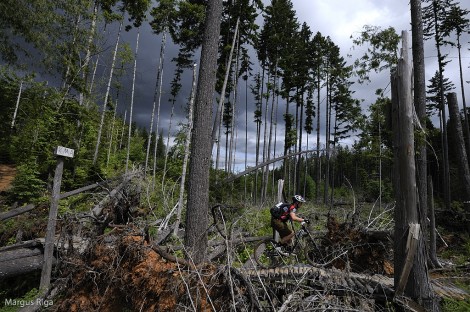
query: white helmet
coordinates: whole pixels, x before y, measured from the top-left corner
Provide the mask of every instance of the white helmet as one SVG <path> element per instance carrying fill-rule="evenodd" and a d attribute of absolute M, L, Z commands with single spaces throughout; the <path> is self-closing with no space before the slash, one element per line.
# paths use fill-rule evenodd
<path fill-rule="evenodd" d="M 294 195 L 292 198 L 293 201 L 299 202 L 303 203 L 307 201 L 300 195 Z"/>

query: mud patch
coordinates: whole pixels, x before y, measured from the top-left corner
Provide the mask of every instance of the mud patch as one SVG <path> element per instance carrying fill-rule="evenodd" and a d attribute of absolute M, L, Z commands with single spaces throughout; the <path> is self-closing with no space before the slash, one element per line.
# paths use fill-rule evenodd
<path fill-rule="evenodd" d="M 0 192 L 6 191 L 10 188 L 16 174 L 16 169 L 14 166 L 10 165 L 0 164 Z"/>

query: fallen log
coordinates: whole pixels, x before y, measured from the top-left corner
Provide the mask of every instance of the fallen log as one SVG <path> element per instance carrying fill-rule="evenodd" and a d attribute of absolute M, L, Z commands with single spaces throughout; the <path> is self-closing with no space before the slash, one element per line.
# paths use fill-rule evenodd
<path fill-rule="evenodd" d="M 42 268 L 44 257 L 41 249 L 37 248 L 32 249 L 19 249 L 2 252 L 0 255 L 0 278 L 4 278 L 17 276 L 41 270 Z M 53 260 L 53 265 L 57 262 L 55 258 Z"/>
<path fill-rule="evenodd" d="M 60 194 L 60 197 L 58 198 L 62 199 L 88 191 L 96 188 L 99 187 L 108 183 L 108 180 L 105 181 L 97 182 L 90 185 L 85 186 L 71 191 Z"/>
<path fill-rule="evenodd" d="M 24 206 L 4 212 L 0 214 L 0 221 L 6 220 L 21 214 L 25 213 L 34 209 L 36 205 L 30 204 Z"/>
<path fill-rule="evenodd" d="M 132 178 L 135 174 L 131 174 L 124 176 L 123 181 L 114 189 L 92 209 L 91 213 L 94 217 L 98 217 L 102 215 L 103 210 L 105 207 L 105 205 L 109 204 L 116 201 L 117 200 L 119 200 L 122 195 L 121 192 L 124 188 L 131 180 Z"/>
<path fill-rule="evenodd" d="M 32 204 L 28 204 L 18 208 L 12 209 L 8 211 L 1 213 L 0 214 L 0 221 L 6 220 L 30 211 L 36 208 L 36 206 Z M 67 192 L 60 194 L 59 200 L 60 199 L 64 199 L 68 197 L 82 193 L 96 188 L 107 184 L 111 180 L 106 180 L 104 181 L 98 182 Z M 128 176 L 133 177 L 133 173 Z"/>

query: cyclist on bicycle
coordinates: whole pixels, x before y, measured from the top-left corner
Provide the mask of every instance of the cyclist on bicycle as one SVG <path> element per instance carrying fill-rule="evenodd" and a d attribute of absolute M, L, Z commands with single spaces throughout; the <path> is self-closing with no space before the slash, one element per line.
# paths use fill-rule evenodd
<path fill-rule="evenodd" d="M 292 239 L 295 233 L 289 227 L 287 223 L 290 220 L 303 223 L 309 223 L 308 219 L 298 217 L 296 214 L 297 209 L 301 207 L 302 203 L 304 203 L 307 201 L 300 195 L 293 195 L 291 204 L 286 204 L 282 206 L 282 213 L 279 218 L 271 217 L 271 224 L 272 228 L 278 232 L 280 236 L 279 247 L 278 245 L 279 251 L 283 246 L 289 252 Z"/>

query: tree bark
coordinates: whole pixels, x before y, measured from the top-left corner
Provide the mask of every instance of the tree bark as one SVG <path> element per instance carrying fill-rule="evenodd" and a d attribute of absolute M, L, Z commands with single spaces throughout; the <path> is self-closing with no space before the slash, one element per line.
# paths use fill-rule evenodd
<path fill-rule="evenodd" d="M 137 63 L 137 59 L 139 43 L 140 32 L 138 28 L 136 43 L 134 62 L 133 77 L 132 88 L 131 98 L 130 109 L 129 119 L 128 138 L 127 151 L 125 172 L 127 173 L 128 171 L 129 159 L 130 154 L 131 136 L 132 127 L 133 111 L 134 101 L 135 87 L 136 73 Z"/>
<path fill-rule="evenodd" d="M 36 206 L 32 204 L 29 204 L 18 208 L 9 210 L 0 214 L 0 221 L 6 220 L 16 216 L 27 212 L 33 210 Z"/>
<path fill-rule="evenodd" d="M 438 268 L 442 267 L 437 258 L 436 245 L 436 237 L 435 214 L 434 208 L 433 189 L 432 178 L 429 174 L 427 184 L 428 190 L 428 194 L 429 222 L 429 231 L 430 235 L 429 246 L 429 258 L 433 267 Z"/>
<path fill-rule="evenodd" d="M 219 38 L 220 34 L 220 22 L 222 14 L 222 0 L 209 0 L 207 5 L 200 65 L 199 76 L 195 105 L 194 118 L 194 126 L 192 132 L 190 170 L 189 176 L 188 199 L 186 218 L 186 231 L 184 244 L 193 260 L 196 264 L 201 262 L 205 259 L 207 247 L 207 237 L 209 194 L 209 178 L 211 159 L 211 136 L 212 106 L 215 87 Z"/>
<path fill-rule="evenodd" d="M 420 124 L 418 130 L 421 136 L 416 142 L 416 148 L 418 152 L 416 157 L 417 171 L 417 183 L 419 198 L 419 221 L 421 226 L 421 230 L 425 236 L 425 238 L 429 237 L 428 232 L 427 222 L 428 211 L 427 206 L 428 202 L 427 172 L 426 125 L 426 84 L 424 58 L 424 44 L 423 25 L 421 5 L 421 0 L 411 0 L 410 3 L 411 14 L 412 36 L 413 73 L 414 83 L 414 103 L 416 111 Z"/>
<path fill-rule="evenodd" d="M 23 80 L 21 80 L 19 88 L 19 90 L 16 103 L 14 112 L 12 120 L 11 127 L 13 130 L 15 123 L 17 114 L 21 97 L 23 86 Z"/>
<path fill-rule="evenodd" d="M 17 276 L 29 273 L 40 270 L 42 269 L 44 257 L 42 251 L 38 248 L 31 249 L 23 248 L 22 249 L 18 249 L 7 251 L 0 253 L 0 278 L 5 278 Z M 52 265 L 56 262 L 55 258 L 52 259 Z"/>
<path fill-rule="evenodd" d="M 459 65 L 460 81 L 462 100 L 463 107 L 464 113 L 464 132 L 466 140 L 467 146 L 466 144 L 467 150 L 467 156 L 470 152 L 470 131 L 468 119 L 468 115 L 466 101 L 464 83 L 462 65 L 461 48 L 460 37 L 460 33 L 458 33 L 457 36 L 457 43 L 458 53 Z"/>
<path fill-rule="evenodd" d="M 163 79 L 164 59 L 164 55 L 166 47 L 166 33 L 164 33 L 164 35 L 165 39 L 162 38 L 162 45 L 163 47 L 160 52 L 160 57 L 161 63 L 159 67 L 158 82 L 159 86 L 158 93 L 158 101 L 157 108 L 156 125 L 155 132 L 157 135 L 159 126 L 160 118 L 161 101 L 162 93 Z M 157 148 L 158 140 L 156 136 L 154 151 L 153 177 L 153 185 L 155 185 L 156 175 L 157 153 Z"/>
<path fill-rule="evenodd" d="M 408 33 L 403 30 L 402 35 L 403 44 L 401 57 L 399 61 L 396 76 L 392 81 L 397 82 L 396 87 L 398 91 L 391 94 L 399 96 L 392 99 L 394 106 L 398 106 L 398 127 L 393 130 L 398 133 L 394 143 L 398 159 L 397 168 L 394 172 L 399 172 L 399 190 L 397 194 L 397 206 L 395 210 L 395 245 L 394 252 L 395 286 L 405 283 L 404 296 L 412 300 L 423 307 L 428 311 L 438 311 L 439 307 L 435 304 L 427 273 L 425 248 L 423 235 L 419 234 L 416 238 L 418 240 L 416 254 L 413 259 L 407 281 L 399 280 L 406 265 L 407 251 L 407 238 L 410 224 L 416 224 L 419 228 L 419 219 L 417 203 L 417 194 L 414 141 L 413 115 L 411 89 L 411 66 L 408 56 Z"/>
<path fill-rule="evenodd" d="M 447 94 L 447 100 L 449 108 L 449 115 L 451 128 L 452 132 L 452 136 L 456 139 L 457 160 L 459 168 L 459 173 L 461 180 L 463 184 L 464 196 L 464 201 L 470 201 L 470 172 L 463 133 L 456 93 L 452 92 Z"/>
<path fill-rule="evenodd" d="M 147 143 L 146 156 L 144 171 L 145 176 L 146 175 L 148 166 L 152 134 L 154 131 L 153 129 L 155 114 L 157 99 L 157 92 L 158 88 L 162 81 L 160 77 L 162 73 L 163 67 L 163 63 L 164 55 L 166 44 L 166 27 L 163 32 L 162 37 L 160 51 L 159 64 L 157 70 L 157 77 L 154 91 L 153 102 L 151 117 L 150 127 L 149 134 L 149 138 Z M 155 151 L 156 153 L 157 142 L 158 127 L 157 128 L 155 130 Z M 158 120 L 157 122 L 157 127 L 158 125 Z M 154 158 L 154 162 L 156 161 Z"/>
<path fill-rule="evenodd" d="M 53 184 L 53 189 L 51 198 L 51 202 L 47 227 L 44 248 L 44 261 L 41 274 L 40 287 L 43 291 L 44 290 L 48 289 L 50 285 L 51 274 L 52 270 L 54 245 L 55 237 L 55 233 L 57 218 L 59 201 L 60 197 L 60 190 L 64 163 L 64 159 L 60 156 L 58 156 L 57 164 L 54 177 Z"/>

